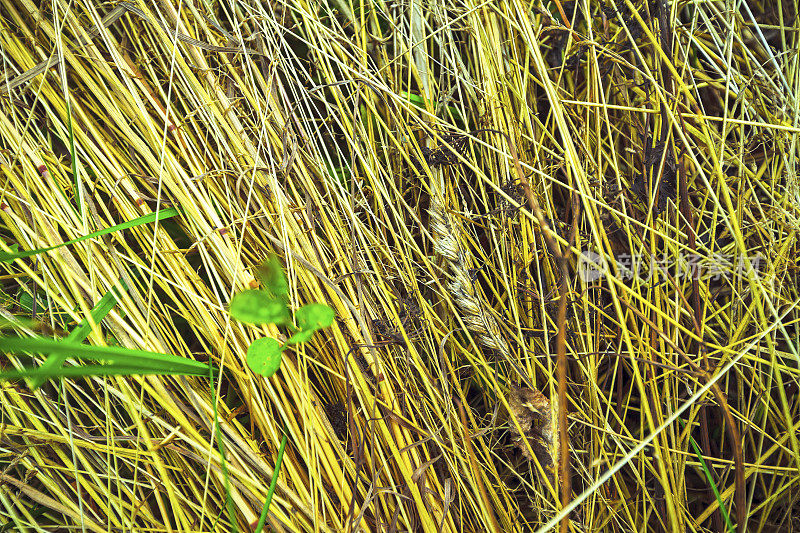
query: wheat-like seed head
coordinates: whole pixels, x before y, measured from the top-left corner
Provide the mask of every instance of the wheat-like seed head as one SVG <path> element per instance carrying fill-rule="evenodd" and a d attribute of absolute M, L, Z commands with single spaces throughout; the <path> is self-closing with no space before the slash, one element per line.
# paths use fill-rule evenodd
<path fill-rule="evenodd" d="M 497 352 L 505 359 L 511 358 L 512 354 L 507 342 L 502 336 L 497 321 L 483 302 L 470 274 L 471 252 L 460 244 L 460 224 L 448 216 L 442 201 L 435 195 L 429 211 L 431 231 L 435 240 L 434 249 L 448 264 L 450 279 L 448 287 L 457 306 L 464 314 L 461 318 L 467 329 L 475 334 L 478 340 L 484 347 Z M 537 453 L 543 458 L 542 464 L 547 474 L 558 473 L 558 461 L 557 406 L 555 401 L 551 403 L 543 393 L 536 389 L 513 389 L 510 394 L 509 403 L 511 415 L 519 420 L 522 433 L 512 421 L 511 428 L 518 446 L 526 458 L 533 460 Z M 521 397 L 518 391 L 525 391 L 524 396 L 532 401 L 516 401 Z M 533 418 L 542 421 L 532 428 Z M 551 479 L 557 479 L 554 474 Z"/>

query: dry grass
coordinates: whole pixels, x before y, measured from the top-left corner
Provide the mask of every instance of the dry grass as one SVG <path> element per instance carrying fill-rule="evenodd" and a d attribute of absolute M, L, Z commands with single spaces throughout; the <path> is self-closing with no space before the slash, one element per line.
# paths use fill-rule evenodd
<path fill-rule="evenodd" d="M 3 265 L 4 317 L 33 311 L 41 333 L 62 335 L 122 278 L 132 287 L 106 320 L 94 327 L 89 340 L 207 360 L 224 370 L 213 391 L 207 379 L 166 377 L 69 379 L 32 391 L 22 383 L 0 383 L 0 530 L 79 529 L 90 531 L 223 531 L 251 529 L 260 515 L 284 428 L 289 440 L 267 523 L 276 531 L 536 531 L 561 525 L 574 531 L 723 531 L 727 512 L 739 532 L 800 528 L 800 394 L 798 304 L 800 19 L 787 0 L 643 2 L 476 2 L 292 2 L 165 0 L 154 5 L 55 0 L 40 7 L 28 0 L 0 0 L 0 161 L 3 251 L 51 246 L 172 205 L 182 216 Z M 281 371 L 268 380 L 251 373 L 244 362 L 248 342 L 280 331 L 232 322 L 225 308 L 234 293 L 254 283 L 253 268 L 273 250 L 282 257 L 290 279 L 292 307 L 319 300 L 337 309 L 337 324 L 285 357 Z M 582 280 L 583 250 L 614 260 L 655 259 L 663 268 L 626 277 L 620 272 Z M 567 413 L 569 464 L 558 458 L 558 405 Z M 680 265 L 688 257 L 724 271 L 688 275 Z M 556 359 L 559 329 L 564 342 L 561 403 Z M 736 266 L 758 253 L 758 270 Z M 539 413 L 524 412 L 533 397 L 539 398 Z M 3 367 L 27 360 L 3 354 Z M 563 288 L 565 316 L 559 320 L 559 292 Z M 552 475 L 561 463 L 570 477 Z M 213 440 L 218 430 L 225 459 Z"/>

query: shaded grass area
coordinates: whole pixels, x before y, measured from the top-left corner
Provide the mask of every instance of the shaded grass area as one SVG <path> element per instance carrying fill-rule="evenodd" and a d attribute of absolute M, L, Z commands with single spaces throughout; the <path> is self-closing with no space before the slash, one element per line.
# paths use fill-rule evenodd
<path fill-rule="evenodd" d="M 213 365 L 218 376 L 69 377 L 32 390 L 23 382 L 0 382 L 0 529 L 80 527 L 93 531 L 251 531 L 261 523 L 276 531 L 537 531 L 557 527 L 580 531 L 782 531 L 799 526 L 800 402 L 798 339 L 798 104 L 800 19 L 792 2 L 516 2 L 269 2 L 49 3 L 0 1 L 0 234 L 2 318 L 21 336 L 66 337 L 114 287 L 127 287 L 82 345 L 87 350 L 155 352 Z M 291 311 L 318 301 L 337 311 L 334 326 L 283 352 L 282 368 L 269 379 L 250 372 L 246 350 L 254 340 L 271 336 L 287 347 L 285 332 L 271 325 L 255 327 L 230 319 L 232 295 L 257 286 L 258 265 L 275 252 L 287 271 Z M 2 354 L 3 371 L 43 363 L 39 355 Z M 156 214 L 175 208 L 179 215 L 164 220 Z M 81 372 L 69 358 L 62 373 Z"/>

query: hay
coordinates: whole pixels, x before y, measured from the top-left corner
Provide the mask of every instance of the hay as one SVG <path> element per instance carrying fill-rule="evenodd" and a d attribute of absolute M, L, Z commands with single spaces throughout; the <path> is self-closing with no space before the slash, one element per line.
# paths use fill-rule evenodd
<path fill-rule="evenodd" d="M 248 531 L 258 522 L 284 431 L 289 438 L 266 523 L 275 531 L 546 531 L 558 524 L 573 531 L 721 530 L 786 530 L 797 523 L 800 386 L 798 366 L 798 105 L 800 20 L 791 2 L 504 1 L 311 3 L 170 1 L 110 4 L 0 0 L 0 115 L 1 251 L 42 249 L 173 206 L 181 215 L 2 265 L 3 317 L 21 333 L 64 337 L 120 279 L 130 287 L 86 342 L 146 350 L 210 362 L 222 371 L 217 380 L 165 376 L 64 379 L 32 391 L 23 383 L 0 382 L 0 527 L 151 531 Z M 249 372 L 244 355 L 253 339 L 283 332 L 232 322 L 226 308 L 233 294 L 255 285 L 255 267 L 275 251 L 289 274 L 292 307 L 323 301 L 337 310 L 337 323 L 285 356 L 281 370 L 268 380 Z M 2 354 L 4 369 L 42 361 L 40 357 Z"/>

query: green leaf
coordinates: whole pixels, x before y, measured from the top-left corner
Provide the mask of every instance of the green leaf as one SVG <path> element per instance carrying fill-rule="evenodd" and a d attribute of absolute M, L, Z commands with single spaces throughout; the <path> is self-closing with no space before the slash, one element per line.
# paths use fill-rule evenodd
<path fill-rule="evenodd" d="M 287 298 L 289 289 L 288 282 L 283 270 L 280 262 L 276 255 L 273 254 L 258 268 L 257 273 L 263 289 L 270 295 L 275 298 Z"/>
<path fill-rule="evenodd" d="M 283 347 L 277 340 L 269 337 L 266 337 L 257 339 L 249 345 L 246 357 L 247 364 L 254 373 L 269 377 L 277 371 L 280 366 Z"/>
<path fill-rule="evenodd" d="M 311 303 L 298 309 L 295 314 L 297 325 L 301 330 L 311 329 L 316 330 L 328 327 L 332 325 L 335 314 L 334 310 L 327 305 L 319 303 Z"/>
<path fill-rule="evenodd" d="M 301 330 L 294 334 L 287 340 L 287 344 L 299 344 L 307 341 L 311 339 L 316 330 Z"/>
<path fill-rule="evenodd" d="M 36 300 L 35 311 L 34 308 L 34 297 L 25 289 L 18 290 L 18 303 L 21 309 L 26 313 L 31 313 L 39 315 L 47 312 L 48 316 L 52 318 L 59 323 L 70 322 L 71 320 L 69 312 L 46 308 L 47 302 L 46 294 L 40 293 Z"/>
<path fill-rule="evenodd" d="M 334 310 L 330 307 L 324 304 L 318 303 L 313 303 L 302 307 L 296 311 L 295 317 L 299 331 L 293 335 L 287 342 L 287 344 L 296 344 L 308 341 L 313 335 L 315 331 L 328 327 L 332 324 L 335 316 Z"/>
<path fill-rule="evenodd" d="M 254 290 L 246 290 L 235 295 L 231 302 L 230 311 L 232 317 L 243 322 L 257 325 L 273 323 L 280 325 L 291 324 L 291 317 L 285 302 L 280 299 L 271 297 L 266 291 L 252 289 Z"/>
<path fill-rule="evenodd" d="M 42 305 L 42 301 L 40 297 L 35 303 L 35 311 L 34 308 L 34 300 L 32 295 L 25 291 L 21 290 L 19 296 L 19 304 L 21 308 L 25 311 L 29 313 L 41 314 L 44 309 Z"/>

